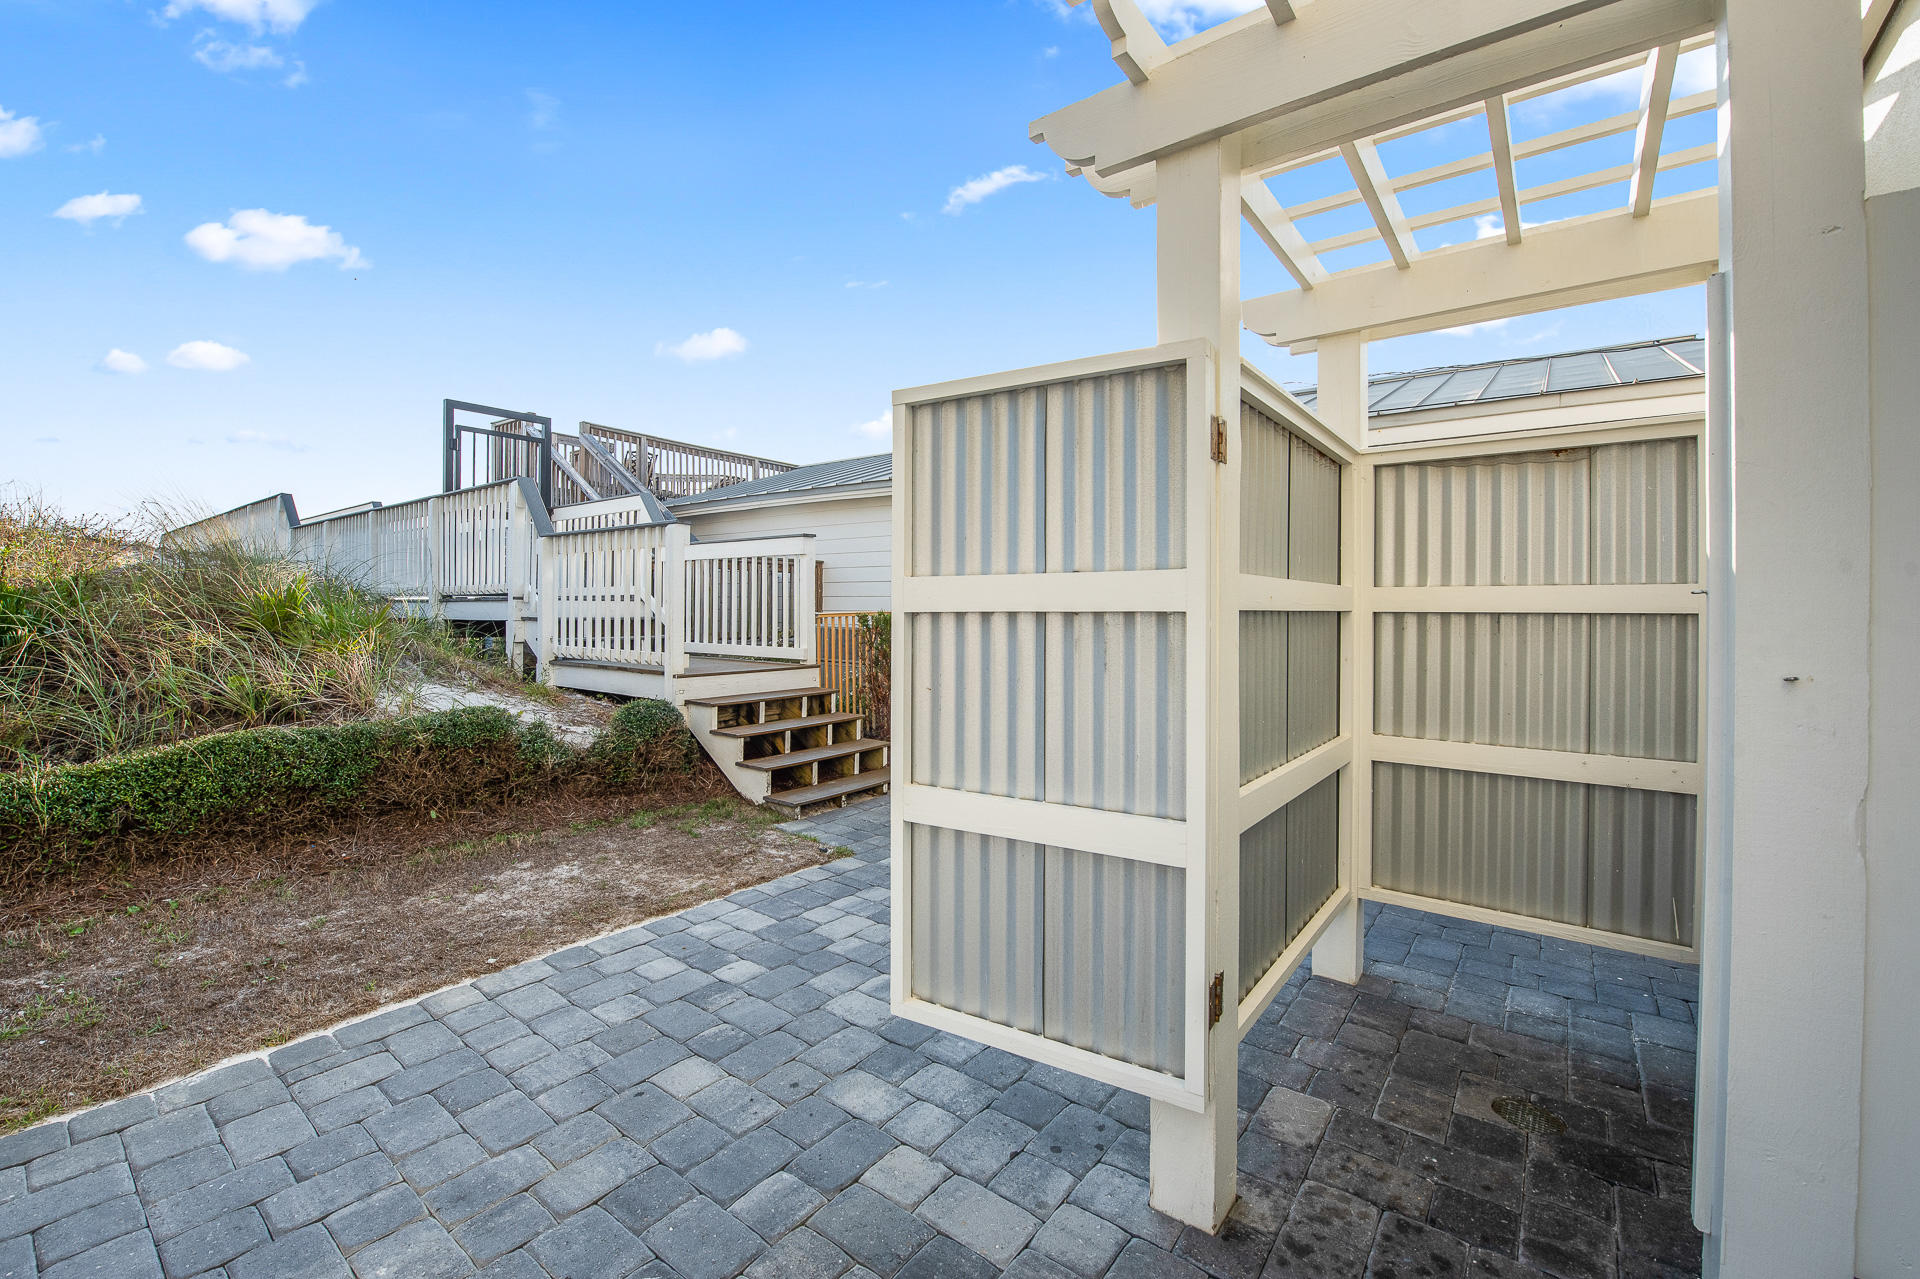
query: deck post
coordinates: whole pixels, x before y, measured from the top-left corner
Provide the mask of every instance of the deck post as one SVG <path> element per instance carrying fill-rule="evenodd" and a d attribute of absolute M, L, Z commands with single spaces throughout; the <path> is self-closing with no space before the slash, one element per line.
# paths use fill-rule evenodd
<path fill-rule="evenodd" d="M 537 670 L 537 681 L 551 684 L 552 655 L 556 640 L 555 599 L 559 583 L 556 539 L 549 537 L 534 538 L 534 553 L 538 563 L 538 581 L 537 612 L 539 636 Z"/>
<path fill-rule="evenodd" d="M 1205 974 L 1219 974 L 1224 990 L 1238 995 L 1238 647 L 1237 598 L 1229 590 L 1238 573 L 1237 468 L 1216 465 L 1210 545 L 1189 547 L 1189 569 L 1206 575 L 1210 633 L 1188 636 L 1188 661 L 1206 664 L 1206 698 L 1188 710 L 1188 740 L 1198 746 L 1199 795 L 1189 809 L 1190 848 L 1189 881 L 1203 890 Z M 1159 342 L 1204 338 L 1214 348 L 1215 412 L 1239 420 L 1241 146 L 1236 138 L 1212 140 L 1158 161 L 1157 280 Z M 1204 1074 L 1205 1107 L 1196 1111 L 1155 1099 L 1150 1108 L 1150 1203 L 1156 1210 L 1210 1232 L 1219 1229 L 1236 1199 L 1238 1018 L 1229 1012 L 1208 1028 L 1204 1062 L 1187 1068 Z M 1212 434 L 1213 423 L 1194 420 L 1187 429 Z M 1195 988 L 1187 997 L 1205 1001 L 1208 991 Z"/>
<path fill-rule="evenodd" d="M 687 673 L 687 602 L 686 579 L 687 550 L 691 539 L 689 527 L 684 522 L 667 525 L 665 532 L 661 590 L 660 596 L 666 621 L 666 640 L 665 669 L 669 700 L 675 700 L 675 681 Z"/>
<path fill-rule="evenodd" d="M 1346 469 L 1353 480 L 1344 496 L 1341 577 L 1354 591 L 1354 608 L 1343 624 L 1342 731 L 1352 736 L 1354 753 L 1341 784 L 1341 887 L 1353 894 L 1332 919 L 1310 952 L 1313 975 L 1345 984 L 1358 983 L 1364 965 L 1364 923 L 1359 891 L 1371 886 L 1372 761 L 1369 757 L 1373 716 L 1373 619 L 1365 604 L 1373 581 L 1371 471 L 1364 459 L 1358 459 Z M 1323 422 L 1358 450 L 1365 447 L 1368 389 L 1365 333 L 1355 332 L 1322 338 L 1317 349 L 1318 397 L 1315 410 Z"/>
<path fill-rule="evenodd" d="M 526 642 L 523 623 L 523 609 L 529 586 L 532 566 L 534 526 L 523 489 L 517 481 L 508 486 L 507 547 L 507 595 L 505 613 L 503 652 L 515 672 L 523 671 Z"/>
<path fill-rule="evenodd" d="M 442 566 L 441 501 L 440 497 L 429 497 L 427 504 L 426 530 L 426 611 L 429 618 L 439 617 L 441 610 L 441 570 Z"/>

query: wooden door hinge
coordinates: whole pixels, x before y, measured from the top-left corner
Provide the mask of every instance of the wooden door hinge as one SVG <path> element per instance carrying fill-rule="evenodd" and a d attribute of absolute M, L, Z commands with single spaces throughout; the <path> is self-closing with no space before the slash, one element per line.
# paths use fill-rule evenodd
<path fill-rule="evenodd" d="M 1227 460 L 1227 442 L 1226 421 L 1224 417 L 1214 416 L 1212 420 L 1211 457 L 1214 462 L 1224 464 Z"/>
<path fill-rule="evenodd" d="M 1224 972 L 1217 972 L 1212 978 L 1209 986 L 1208 1003 L 1208 1028 L 1217 1025 L 1223 1016 L 1224 1006 Z"/>

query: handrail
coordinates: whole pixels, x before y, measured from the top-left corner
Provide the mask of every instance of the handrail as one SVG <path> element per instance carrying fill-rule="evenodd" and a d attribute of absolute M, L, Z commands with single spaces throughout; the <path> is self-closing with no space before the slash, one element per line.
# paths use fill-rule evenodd
<path fill-rule="evenodd" d="M 694 544 L 686 524 L 646 518 L 659 500 L 646 492 L 549 512 L 532 477 L 519 476 L 470 489 L 298 520 L 291 500 L 278 495 L 170 532 L 170 540 L 224 523 L 281 554 L 350 578 L 396 601 L 418 602 L 437 615 L 449 600 L 504 598 L 509 652 L 528 640 L 528 625 L 538 619 L 543 664 L 558 657 L 636 665 L 684 673 L 688 654 L 812 661 L 816 647 L 813 535 L 805 534 Z"/>

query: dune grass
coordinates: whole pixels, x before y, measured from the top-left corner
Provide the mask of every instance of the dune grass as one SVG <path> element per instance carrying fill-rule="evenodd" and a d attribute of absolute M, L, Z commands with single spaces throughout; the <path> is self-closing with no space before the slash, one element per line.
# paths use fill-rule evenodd
<path fill-rule="evenodd" d="M 393 616 L 384 600 L 346 581 L 221 540 L 169 546 L 113 520 L 68 516 L 34 499 L 0 500 L 0 772 L 87 762 L 231 729 L 345 720 L 373 713 L 381 692 L 403 682 L 403 667 L 463 665 L 460 646 L 437 623 Z"/>

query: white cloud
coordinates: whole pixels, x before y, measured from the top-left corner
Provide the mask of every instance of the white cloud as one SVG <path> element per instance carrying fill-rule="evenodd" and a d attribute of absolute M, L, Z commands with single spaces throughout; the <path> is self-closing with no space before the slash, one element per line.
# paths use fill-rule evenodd
<path fill-rule="evenodd" d="M 170 19 L 199 9 L 217 18 L 246 25 L 256 32 L 270 29 L 282 34 L 294 31 L 318 4 L 319 0 L 169 0 L 163 16 Z"/>
<path fill-rule="evenodd" d="M 326 226 L 310 225 L 304 216 L 272 213 L 264 209 L 237 210 L 226 223 L 208 222 L 196 227 L 185 235 L 186 243 L 205 259 L 214 262 L 233 262 L 249 270 L 285 270 L 293 264 L 311 260 L 338 259 L 341 270 L 368 266 L 357 248 L 347 245 L 341 235 Z"/>
<path fill-rule="evenodd" d="M 185 342 L 167 355 L 167 362 L 176 368 L 216 372 L 232 371 L 248 363 L 251 357 L 236 349 L 208 339 Z"/>
<path fill-rule="evenodd" d="M 557 121 L 561 101 L 553 95 L 537 90 L 529 89 L 524 92 L 529 105 L 529 126 L 536 131 L 544 131 L 553 127 Z"/>
<path fill-rule="evenodd" d="M 100 360 L 100 365 L 104 370 L 115 373 L 132 375 L 146 372 L 149 367 L 145 360 L 136 354 L 114 347 Z"/>
<path fill-rule="evenodd" d="M 857 424 L 851 428 L 852 433 L 870 439 L 890 442 L 893 434 L 893 420 L 891 408 L 877 418 Z"/>
<path fill-rule="evenodd" d="M 69 200 L 53 213 L 53 217 L 70 220 L 89 226 L 95 221 L 104 218 L 111 218 L 117 225 L 127 217 L 144 211 L 142 197 L 137 194 L 112 194 L 104 191 L 97 194 L 80 196 Z"/>
<path fill-rule="evenodd" d="M 1141 0 L 1140 11 L 1170 40 L 1183 39 L 1222 20 L 1242 14 L 1262 6 L 1264 0 Z"/>
<path fill-rule="evenodd" d="M 737 355 L 747 350 L 748 342 L 741 334 L 731 328 L 721 327 L 708 332 L 694 334 L 676 344 L 659 343 L 656 347 L 656 355 L 673 357 L 688 363 L 710 361 Z"/>
<path fill-rule="evenodd" d="M 868 281 L 856 280 L 847 280 L 844 287 L 848 289 L 880 289 L 888 287 L 889 280 Z"/>
<path fill-rule="evenodd" d="M 299 87 L 307 83 L 309 78 L 304 61 L 296 61 L 293 69 L 283 80 L 283 86 L 290 89 Z"/>
<path fill-rule="evenodd" d="M 1677 98 L 1715 89 L 1717 84 L 1716 51 L 1711 45 L 1682 55 L 1676 61 L 1672 95 Z"/>
<path fill-rule="evenodd" d="M 21 157 L 37 150 L 43 145 L 43 133 L 39 118 L 32 116 L 21 116 L 0 107 L 0 159 Z"/>
<path fill-rule="evenodd" d="M 1476 239 L 1485 239 L 1504 236 L 1505 232 L 1503 216 L 1498 214 L 1477 215 L 1473 220 Z M 1544 223 L 1526 220 L 1523 215 L 1521 222 L 1522 231 L 1542 225 Z"/>
<path fill-rule="evenodd" d="M 1047 175 L 1030 169 L 1023 164 L 1003 168 L 986 175 L 974 178 L 956 187 L 951 191 L 943 212 L 957 216 L 968 206 L 979 203 L 995 193 L 1018 184 L 1046 180 Z"/>
<path fill-rule="evenodd" d="M 1459 337 L 1467 337 L 1500 330 L 1511 324 L 1515 317 L 1508 316 L 1482 322 L 1438 330 L 1441 335 Z"/>
<path fill-rule="evenodd" d="M 221 73 L 277 68 L 283 65 L 283 59 L 271 47 L 255 44 L 241 45 L 218 39 L 204 38 L 196 46 L 193 57 L 204 66 Z"/>
<path fill-rule="evenodd" d="M 96 134 L 94 138 L 87 142 L 71 144 L 65 148 L 69 153 L 89 153 L 97 155 L 103 151 L 106 144 L 104 135 Z"/>

